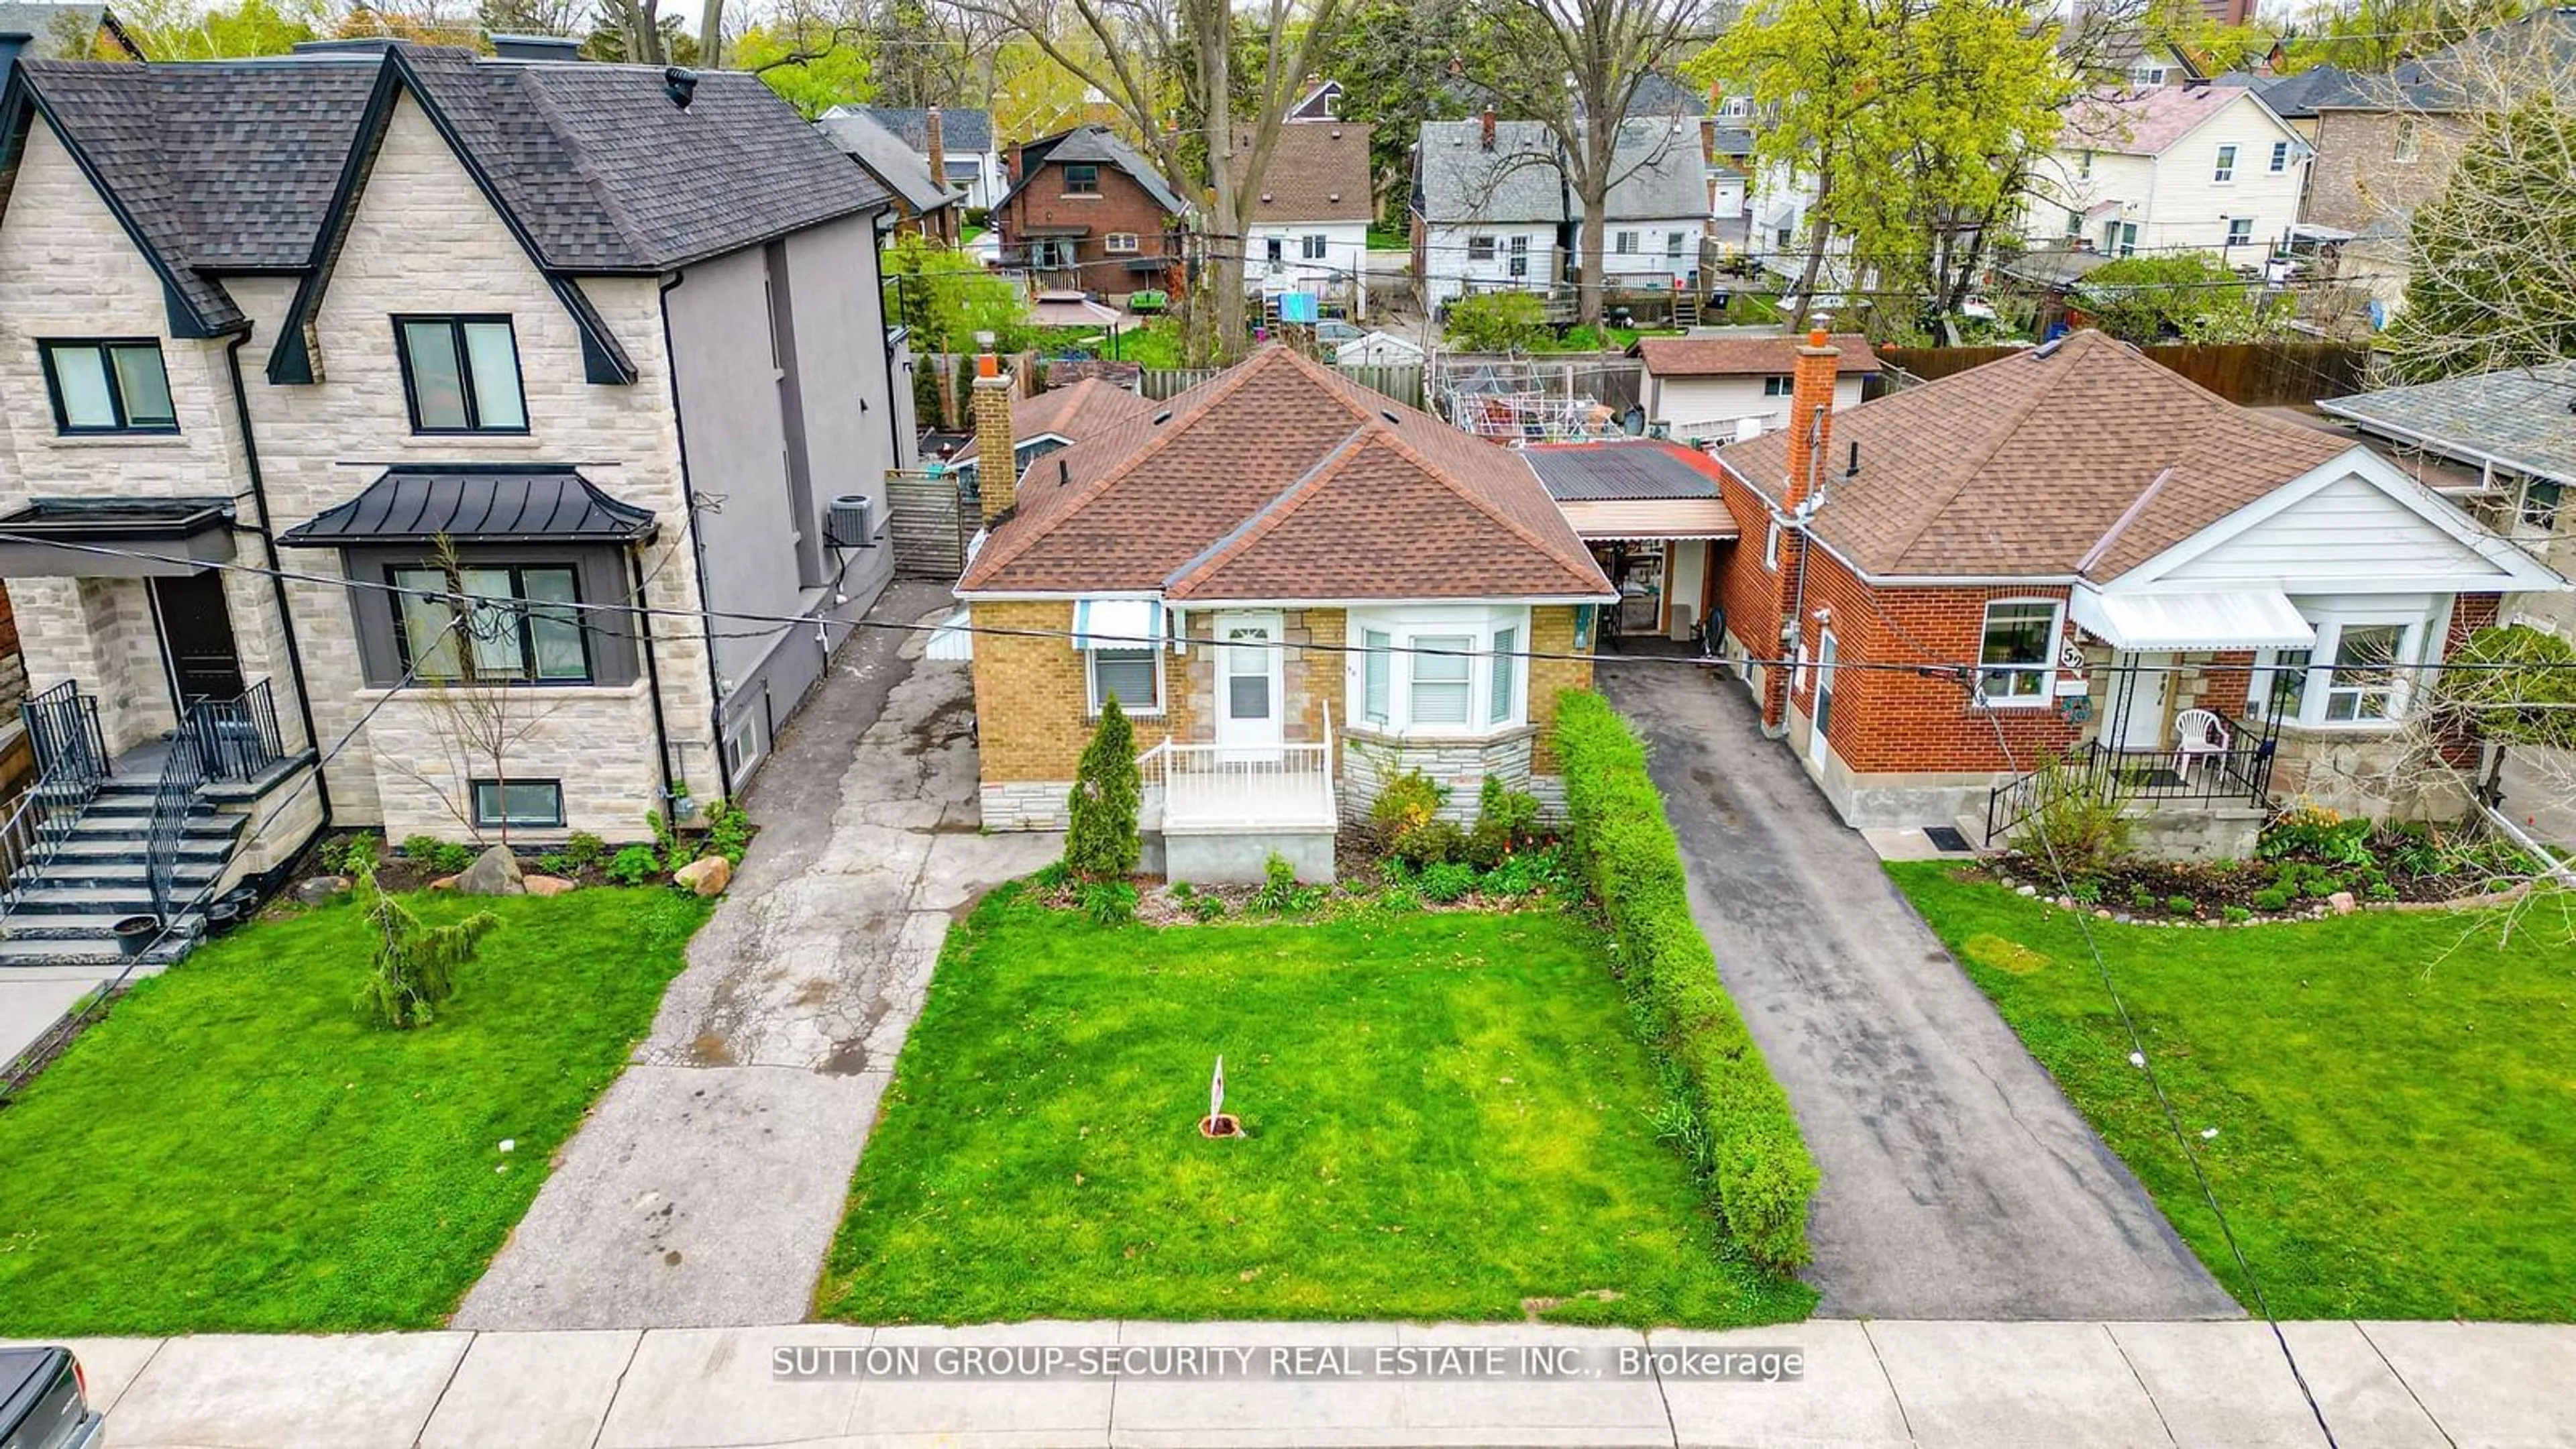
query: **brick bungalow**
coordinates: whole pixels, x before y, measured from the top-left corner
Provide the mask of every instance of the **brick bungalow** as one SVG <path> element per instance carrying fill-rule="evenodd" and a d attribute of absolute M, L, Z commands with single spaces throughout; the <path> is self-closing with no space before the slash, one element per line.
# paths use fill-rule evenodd
<path fill-rule="evenodd" d="M 1084 124 L 1037 140 L 1012 145 L 1007 157 L 1009 188 L 991 210 L 1006 267 L 1025 267 L 1044 288 L 1069 288 L 1121 298 L 1143 289 L 1177 293 L 1185 287 L 1182 243 L 1187 206 L 1135 149 L 1104 125 Z"/>
<path fill-rule="evenodd" d="M 1389 773 L 1419 767 L 1452 790 L 1449 810 L 1465 819 L 1489 774 L 1560 808 L 1563 786 L 1546 738 L 1559 690 L 1589 685 L 1592 611 L 1616 597 L 1584 546 L 1521 458 L 1363 388 L 1284 348 L 1272 347 L 1148 413 L 1126 417 L 1036 461 L 1007 488 L 1008 377 L 977 381 L 988 528 L 956 589 L 978 631 L 972 640 L 985 824 L 993 828 L 1060 828 L 1077 760 L 1104 700 L 1114 694 L 1135 720 L 1147 770 L 1146 825 L 1173 876 L 1197 880 L 1256 879 L 1274 849 L 1310 879 L 1330 879 L 1336 826 L 1364 816 Z"/>
<path fill-rule="evenodd" d="M 1852 825 L 1967 825 L 1973 837 L 2004 832 L 2028 801 L 2012 785 L 2052 752 L 2130 790 L 2155 845 L 2176 854 L 2244 855 L 2269 802 L 2287 796 L 2378 816 L 2437 816 L 2463 807 L 2456 788 L 2405 767 L 2420 675 L 2404 667 L 2438 661 L 2495 615 L 2501 593 L 2568 588 L 2558 576 L 2349 437 L 2234 406 L 2103 335 L 2091 331 L 1839 412 L 1831 407 L 1840 354 L 1819 332 L 1798 353 L 1792 427 L 1717 453 L 1723 495 L 1742 532 L 1718 561 L 1726 649 L 1760 702 L 1765 729 L 1787 741 Z"/>

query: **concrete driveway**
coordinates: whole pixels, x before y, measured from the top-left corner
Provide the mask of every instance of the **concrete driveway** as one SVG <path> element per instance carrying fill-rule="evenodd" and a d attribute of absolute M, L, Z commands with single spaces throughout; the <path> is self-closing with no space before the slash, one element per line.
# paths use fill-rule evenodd
<path fill-rule="evenodd" d="M 923 635 L 863 630 L 846 645 L 747 793 L 746 808 L 761 828 L 728 895 L 688 949 L 688 966 L 667 991 L 651 1035 L 571 1143 L 525 1219 L 454 1317 L 455 1327 L 480 1329 L 714 1327 L 789 1324 L 803 1320 L 857 1160 L 954 914 L 988 886 L 1032 870 L 1061 851 L 1058 835 L 980 835 L 967 666 L 920 661 Z M 945 590 L 901 583 L 888 589 L 871 617 L 909 622 L 946 613 Z"/>
<path fill-rule="evenodd" d="M 2241 1311 L 2179 1240 L 2131 1173 L 2098 1139 L 1886 878 L 1868 844 L 1840 822 L 1783 745 L 1760 737 L 1753 701 L 1731 678 L 1656 661 L 1602 667 L 1601 688 L 1650 743 L 1651 770 L 1681 839 L 1696 918 L 1715 948 L 1722 977 L 1791 1098 L 1822 1175 L 1812 1226 L 1816 1262 L 1808 1274 L 1828 1315 L 1910 1319 L 2178 1319 L 2238 1316 Z"/>

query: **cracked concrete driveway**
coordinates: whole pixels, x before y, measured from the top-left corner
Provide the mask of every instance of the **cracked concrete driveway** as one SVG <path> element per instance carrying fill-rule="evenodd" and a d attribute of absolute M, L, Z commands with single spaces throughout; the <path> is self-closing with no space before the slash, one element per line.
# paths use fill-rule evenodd
<path fill-rule="evenodd" d="M 527 1216 L 453 1319 L 459 1329 L 547 1329 L 754 1326 L 801 1322 L 843 1207 L 847 1185 L 954 913 L 990 885 L 1034 869 L 1060 851 L 1059 836 L 979 834 L 970 683 L 965 665 L 920 661 L 921 634 L 862 630 L 837 656 L 824 684 L 781 738 L 744 802 L 761 829 L 728 896 L 689 947 L 687 967 L 666 994 L 651 1035 L 572 1141 Z M 888 589 L 871 616 L 908 622 L 945 612 L 945 590 L 901 583 Z"/>
<path fill-rule="evenodd" d="M 1640 663 L 1601 669 L 1601 688 L 1650 743 L 1652 772 L 1682 842 L 1695 917 L 1714 945 L 1722 977 L 1790 1098 L 1823 1176 L 1811 1227 L 1816 1261 L 1808 1273 L 1827 1315 L 1886 1318 L 2158 1320 L 2237 1316 L 2242 1312 L 2180 1241 L 2130 1171 L 2104 1146 L 1888 880 L 1866 842 L 1840 822 L 1784 746 L 1761 738 L 1752 700 L 1729 679 L 1671 665 Z"/>

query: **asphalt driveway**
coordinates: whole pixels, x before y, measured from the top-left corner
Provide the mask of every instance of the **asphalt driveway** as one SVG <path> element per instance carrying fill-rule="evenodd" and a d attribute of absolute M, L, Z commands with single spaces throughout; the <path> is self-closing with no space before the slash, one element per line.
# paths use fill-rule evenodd
<path fill-rule="evenodd" d="M 727 896 L 688 948 L 688 965 L 667 991 L 651 1034 L 568 1146 L 526 1217 L 454 1317 L 453 1327 L 482 1329 L 694 1328 L 786 1324 L 803 1321 L 857 1161 L 953 916 L 988 886 L 1037 868 L 1062 848 L 1058 835 L 980 833 L 968 668 L 922 660 L 923 635 L 863 629 L 847 643 L 746 794 L 745 807 L 760 829 Z M 900 582 L 886 590 L 870 617 L 906 622 L 947 613 L 946 590 Z"/>
<path fill-rule="evenodd" d="M 1823 1177 L 1813 1216 L 1814 1283 L 1827 1315 L 1906 1319 L 2178 1319 L 2237 1316 L 2242 1312 L 2175 1235 L 2132 1174 L 2099 1140 L 1887 879 L 1869 845 L 1839 820 L 1782 744 L 1761 738 L 1752 699 L 1731 678 L 1661 661 L 1602 666 L 1601 689 L 1649 741 L 1652 771 L 1681 840 L 1696 918 L 1713 943 L 1722 977 L 1791 1099 Z"/>

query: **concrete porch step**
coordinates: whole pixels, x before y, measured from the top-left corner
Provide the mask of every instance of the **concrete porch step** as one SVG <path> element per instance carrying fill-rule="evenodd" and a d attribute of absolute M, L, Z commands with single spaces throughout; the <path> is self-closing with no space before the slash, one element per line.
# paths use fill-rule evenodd
<path fill-rule="evenodd" d="M 60 864 L 131 859 L 139 863 L 148 858 L 151 844 L 148 832 L 117 832 L 94 830 L 64 835 L 56 846 L 51 860 Z M 211 829 L 185 831 L 176 844 L 176 855 L 182 862 L 206 859 L 222 862 L 232 851 L 232 831 Z"/>

